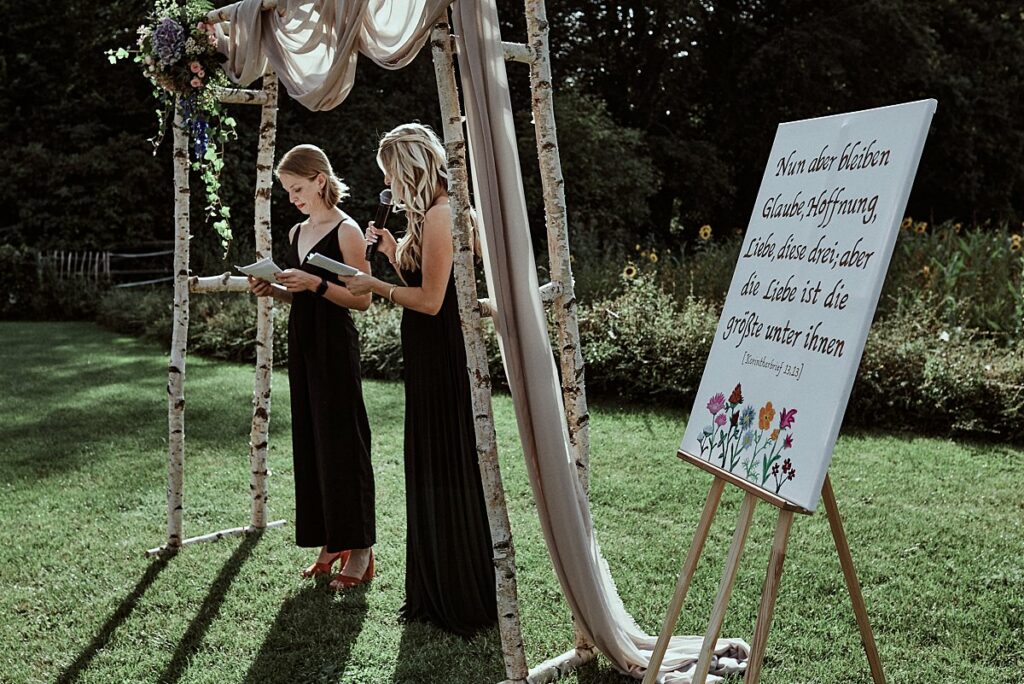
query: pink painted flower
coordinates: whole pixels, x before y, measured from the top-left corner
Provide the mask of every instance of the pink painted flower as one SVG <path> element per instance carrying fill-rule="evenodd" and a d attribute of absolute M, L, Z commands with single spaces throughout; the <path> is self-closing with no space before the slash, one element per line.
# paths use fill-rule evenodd
<path fill-rule="evenodd" d="M 792 426 L 793 422 L 794 422 L 797 411 L 796 409 L 790 409 L 788 410 L 784 408 L 780 415 L 780 429 L 785 430 Z"/>
<path fill-rule="evenodd" d="M 205 77 L 205 69 L 204 71 L 201 67 L 197 74 L 197 76 L 201 79 Z"/>
<path fill-rule="evenodd" d="M 192 61 L 189 66 L 191 72 L 197 74 L 203 69 L 200 63 L 196 61 Z"/>
<path fill-rule="evenodd" d="M 791 448 L 793 444 L 793 435 L 788 433 L 784 441 L 784 448 L 787 449 Z"/>
<path fill-rule="evenodd" d="M 190 83 L 193 88 L 198 88 L 202 87 L 202 80 L 197 77 L 193 77 Z"/>
<path fill-rule="evenodd" d="M 706 406 L 712 415 L 719 413 L 725 405 L 725 398 L 723 393 L 714 394 Z"/>
<path fill-rule="evenodd" d="M 724 413 L 721 413 L 716 416 L 715 421 L 716 425 L 721 426 L 726 425 L 727 419 Z"/>

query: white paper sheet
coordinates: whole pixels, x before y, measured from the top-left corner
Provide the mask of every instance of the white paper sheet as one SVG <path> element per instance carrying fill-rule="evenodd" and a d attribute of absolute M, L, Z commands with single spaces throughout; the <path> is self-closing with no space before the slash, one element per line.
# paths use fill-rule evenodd
<path fill-rule="evenodd" d="M 268 257 L 249 265 L 245 266 L 235 266 L 239 271 L 247 275 L 266 280 L 272 283 L 278 283 L 274 274 L 284 270 L 276 265 L 272 258 Z"/>

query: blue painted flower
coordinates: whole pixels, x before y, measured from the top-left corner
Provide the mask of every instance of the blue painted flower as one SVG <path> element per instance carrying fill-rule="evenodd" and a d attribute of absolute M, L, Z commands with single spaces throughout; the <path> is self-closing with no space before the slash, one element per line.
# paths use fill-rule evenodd
<path fill-rule="evenodd" d="M 749 449 L 753 442 L 753 431 L 747 430 L 743 435 L 741 441 L 741 448 L 744 450 Z"/>
<path fill-rule="evenodd" d="M 703 428 L 703 435 L 705 436 L 709 436 L 713 434 L 714 433 L 714 429 L 712 425 L 708 425 Z"/>
<path fill-rule="evenodd" d="M 755 416 L 755 409 L 750 405 L 746 405 L 742 410 L 740 418 L 740 425 L 742 430 L 749 430 L 754 422 Z"/>

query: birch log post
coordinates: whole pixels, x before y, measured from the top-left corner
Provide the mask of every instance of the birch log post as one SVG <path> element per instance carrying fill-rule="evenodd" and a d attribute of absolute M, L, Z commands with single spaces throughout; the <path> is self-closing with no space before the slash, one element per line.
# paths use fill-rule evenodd
<path fill-rule="evenodd" d="M 563 178 L 558 147 L 552 93 L 552 82 L 545 0 L 526 0 L 526 11 L 528 44 L 533 53 L 530 69 L 532 107 L 542 184 L 548 241 L 550 281 L 560 284 L 560 292 L 552 304 L 557 324 L 562 391 L 571 450 L 584 493 L 589 494 L 589 414 L 586 401 L 584 378 L 584 364 L 581 351 L 576 301 L 570 259 Z M 576 648 L 590 648 L 589 639 L 574 622 Z"/>
<path fill-rule="evenodd" d="M 253 411 L 250 441 L 250 493 L 252 498 L 251 525 L 256 528 L 266 528 L 267 512 L 267 457 L 269 422 L 271 401 L 271 382 L 273 358 L 273 302 L 271 297 L 257 297 L 256 364 L 253 395 Z M 266 102 L 262 105 L 256 168 L 255 213 L 255 240 L 257 260 L 272 256 L 271 219 L 271 194 L 273 179 L 272 175 L 276 135 L 278 80 L 276 74 L 268 71 L 263 78 L 263 91 L 266 95 Z"/>
<path fill-rule="evenodd" d="M 507 678 L 513 681 L 524 681 L 528 674 L 519 616 L 515 556 L 498 459 L 491 399 L 491 383 L 482 333 L 470 232 L 471 224 L 468 179 L 462 121 L 455 76 L 451 36 L 447 23 L 437 23 L 432 31 L 431 44 L 438 89 L 447 158 L 450 201 L 453 220 L 454 266 L 460 316 L 465 342 L 475 428 L 476 445 L 493 545 L 499 626 Z"/>
<path fill-rule="evenodd" d="M 173 125 L 173 162 L 175 227 L 173 324 L 167 387 L 168 401 L 168 491 L 167 548 L 172 550 L 180 547 L 183 536 L 182 516 L 183 506 L 184 432 L 186 349 L 189 318 L 189 241 L 190 237 L 188 136 L 184 128 L 180 108 L 176 108 Z"/>
<path fill-rule="evenodd" d="M 530 64 L 532 106 L 541 174 L 548 239 L 551 281 L 560 284 L 560 293 L 552 304 L 557 322 L 563 398 L 566 412 L 570 442 L 578 473 L 585 492 L 589 490 L 589 415 L 586 402 L 584 379 L 584 364 L 580 347 L 577 308 L 570 259 L 563 178 L 558 147 L 553 103 L 547 18 L 544 0 L 526 0 L 528 42 L 534 56 Z"/>

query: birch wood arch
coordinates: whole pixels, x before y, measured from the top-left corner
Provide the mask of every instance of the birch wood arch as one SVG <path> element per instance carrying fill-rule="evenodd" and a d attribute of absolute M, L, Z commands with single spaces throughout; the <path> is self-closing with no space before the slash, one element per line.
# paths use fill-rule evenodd
<path fill-rule="evenodd" d="M 449 174 L 455 256 L 454 272 L 467 354 L 479 462 L 492 537 L 500 631 L 507 682 L 546 683 L 594 658 L 598 651 L 576 627 L 574 648 L 531 669 L 527 666 L 519 615 L 514 548 L 498 460 L 491 397 L 491 382 L 480 319 L 493 314 L 493 303 L 478 297 L 470 239 L 470 197 L 463 126 L 454 61 L 455 45 L 447 19 L 434 25 L 429 40 L 435 68 Z M 273 307 L 269 298 L 257 298 L 256 358 L 249 449 L 251 507 L 249 524 L 187 538 L 184 534 L 185 384 L 190 295 L 219 292 L 248 293 L 246 278 L 228 273 L 210 276 L 193 276 L 189 269 L 190 218 L 189 211 L 188 140 L 178 111 L 173 125 L 175 221 L 173 326 L 168 377 L 168 452 L 167 537 L 165 543 L 146 552 L 150 556 L 173 553 L 191 544 L 258 532 L 286 524 L 284 520 L 268 521 L 266 482 L 273 356 Z M 502 43 L 506 61 L 528 64 L 546 220 L 550 281 L 539 288 L 540 300 L 552 308 L 557 332 L 560 375 L 571 453 L 583 491 L 588 491 L 589 451 L 589 422 L 567 230 L 564 190 L 554 116 L 545 1 L 525 0 L 528 43 Z M 255 223 L 256 260 L 271 256 L 271 192 L 276 133 L 278 78 L 271 70 L 263 75 L 261 89 L 230 88 L 217 91 L 221 102 L 262 107 L 256 168 Z M 210 12 L 207 21 L 218 22 L 228 19 L 227 7 Z M 262 0 L 263 10 L 276 10 L 276 0 Z"/>

